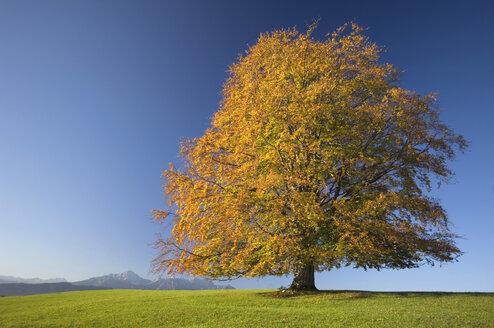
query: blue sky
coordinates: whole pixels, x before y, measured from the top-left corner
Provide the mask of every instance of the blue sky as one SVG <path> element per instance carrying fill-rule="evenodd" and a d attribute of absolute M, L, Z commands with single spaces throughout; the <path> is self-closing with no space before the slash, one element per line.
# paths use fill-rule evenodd
<path fill-rule="evenodd" d="M 494 291 L 493 237 L 494 227 L 494 113 L 492 104 L 494 63 L 494 5 L 487 1 L 372 1 L 34 1 L 12 1 L 0 2 L 0 274 L 27 277 L 63 277 L 74 280 L 130 269 L 145 277 L 148 273 L 150 262 L 156 254 L 151 245 L 162 228 L 151 221 L 150 210 L 164 207 L 160 173 L 171 162 L 178 163 L 178 139 L 200 136 L 208 126 L 212 115 L 217 109 L 228 66 L 263 32 L 296 25 L 301 28 L 315 19 L 321 18 L 317 35 L 322 35 L 353 19 L 369 29 L 368 36 L 387 50 L 382 59 L 405 71 L 402 85 L 422 93 L 438 90 L 443 121 L 472 142 L 469 150 L 450 165 L 457 174 L 453 182 L 434 192 L 449 213 L 455 232 L 463 236 L 458 245 L 465 253 L 458 263 L 407 270 L 362 271 L 348 268 L 317 274 L 316 285 L 322 289 Z M 289 286 L 290 278 L 269 278 L 233 281 L 233 286 L 240 288 Z"/>

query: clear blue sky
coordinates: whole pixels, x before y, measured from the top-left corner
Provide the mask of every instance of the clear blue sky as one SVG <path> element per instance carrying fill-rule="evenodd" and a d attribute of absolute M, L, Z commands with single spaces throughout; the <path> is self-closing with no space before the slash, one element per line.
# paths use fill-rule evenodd
<path fill-rule="evenodd" d="M 494 91 L 494 6 L 488 1 L 199 1 L 11 1 L 0 2 L 0 274 L 27 277 L 63 277 L 74 280 L 130 269 L 145 277 L 156 251 L 150 246 L 162 228 L 151 221 L 150 210 L 164 207 L 160 173 L 171 162 L 177 163 L 178 139 L 201 136 L 217 108 L 227 68 L 262 32 L 295 25 L 302 28 L 316 18 L 321 18 L 318 34 L 322 35 L 352 19 L 369 28 L 368 36 L 388 49 L 383 59 L 404 70 L 403 85 L 419 92 L 438 91 L 443 120 L 472 142 L 470 150 L 451 165 L 457 175 L 452 183 L 435 192 L 449 213 L 455 232 L 463 236 L 458 245 L 465 253 L 458 263 L 407 270 L 362 271 L 347 268 L 316 275 L 316 286 L 326 289 L 410 290 L 494 291 L 494 169 L 494 114 L 492 98 Z M 277 287 L 290 284 L 290 277 L 233 281 L 238 288 Z"/>

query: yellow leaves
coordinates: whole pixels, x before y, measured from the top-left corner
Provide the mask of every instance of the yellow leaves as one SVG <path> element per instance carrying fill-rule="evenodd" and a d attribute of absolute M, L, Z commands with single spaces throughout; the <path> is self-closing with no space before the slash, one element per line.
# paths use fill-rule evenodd
<path fill-rule="evenodd" d="M 157 221 L 161 224 L 165 218 L 169 216 L 172 213 L 160 210 L 152 210 L 151 212 L 153 217 L 155 221 Z"/>
<path fill-rule="evenodd" d="M 454 146 L 465 147 L 464 140 L 439 122 L 434 106 L 435 95 L 421 96 L 396 86 L 398 72 L 391 64 L 379 64 L 380 48 L 362 34 L 363 29 L 353 24 L 346 24 L 323 41 L 312 39 L 313 24 L 305 34 L 291 28 L 262 34 L 254 45 L 229 68 L 230 75 L 224 86 L 220 108 L 203 136 L 182 142 L 180 154 L 184 161 L 184 168 L 176 169 L 171 165 L 163 174 L 170 211 L 154 211 L 153 216 L 161 223 L 171 212 L 175 218 L 171 237 L 158 245 L 161 252 L 158 268 L 216 277 L 256 276 L 291 273 L 298 263 L 311 261 L 321 268 L 329 269 L 350 263 L 364 268 L 407 267 L 418 261 L 416 254 L 447 259 L 459 252 L 451 240 L 444 211 L 435 201 L 421 194 L 421 183 L 427 185 L 431 174 L 446 178 L 450 173 L 444 161 L 452 156 Z M 438 242 L 432 241 L 425 228 L 430 228 Z"/>

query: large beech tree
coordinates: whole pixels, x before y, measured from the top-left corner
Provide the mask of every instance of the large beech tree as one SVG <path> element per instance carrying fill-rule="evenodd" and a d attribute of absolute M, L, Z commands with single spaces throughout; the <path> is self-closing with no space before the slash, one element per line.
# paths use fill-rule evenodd
<path fill-rule="evenodd" d="M 304 33 L 291 29 L 262 34 L 253 46 L 230 67 L 220 107 L 212 119 L 211 126 L 202 137 L 184 141 L 180 153 L 184 161 L 183 169 L 172 166 L 163 172 L 169 209 L 153 211 L 156 220 L 163 223 L 171 214 L 174 226 L 170 237 L 155 242 L 160 254 L 154 261 L 155 270 L 204 276 L 216 279 L 294 274 L 292 289 L 315 289 L 314 271 L 322 271 L 349 265 L 359 268 L 409 268 L 428 263 L 453 261 L 460 254 L 449 228 L 448 217 L 438 201 L 429 195 L 432 183 L 446 181 L 453 175 L 446 163 L 467 146 L 464 140 L 439 120 L 435 94 L 421 95 L 402 88 L 398 85 L 399 72 L 392 65 L 379 62 L 381 49 L 369 40 L 359 26 L 347 24 L 321 41 L 312 37 L 313 25 Z"/>

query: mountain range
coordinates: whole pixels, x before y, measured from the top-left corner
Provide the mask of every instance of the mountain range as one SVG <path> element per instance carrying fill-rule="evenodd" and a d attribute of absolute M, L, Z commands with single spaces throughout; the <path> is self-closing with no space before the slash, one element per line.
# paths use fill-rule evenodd
<path fill-rule="evenodd" d="M 17 277 L 9 276 L 4 276 L 0 275 L 0 284 L 9 283 L 19 283 L 32 284 L 51 283 L 55 283 L 68 282 L 63 278 L 58 278 L 46 279 L 34 278 L 26 279 Z"/>
<path fill-rule="evenodd" d="M 214 284 L 211 280 L 196 278 L 191 278 L 187 279 L 183 278 L 160 278 L 152 281 L 141 277 L 132 271 L 127 271 L 122 273 L 105 275 L 105 276 L 96 277 L 81 281 L 73 282 L 74 285 L 104 287 L 114 289 L 134 289 L 157 290 L 195 290 L 218 289 L 233 289 L 233 287 L 229 285 L 225 286 Z"/>
<path fill-rule="evenodd" d="M 7 276 L 0 276 L 0 296 L 16 296 L 82 290 L 117 289 L 133 289 L 156 290 L 195 290 L 218 289 L 234 289 L 229 285 L 216 285 L 211 280 L 196 278 L 161 278 L 154 280 L 144 279 L 132 271 L 128 271 L 118 274 L 112 274 L 96 277 L 81 281 L 69 282 L 62 278 L 50 279 L 45 280 L 37 278 L 29 279 Z"/>

